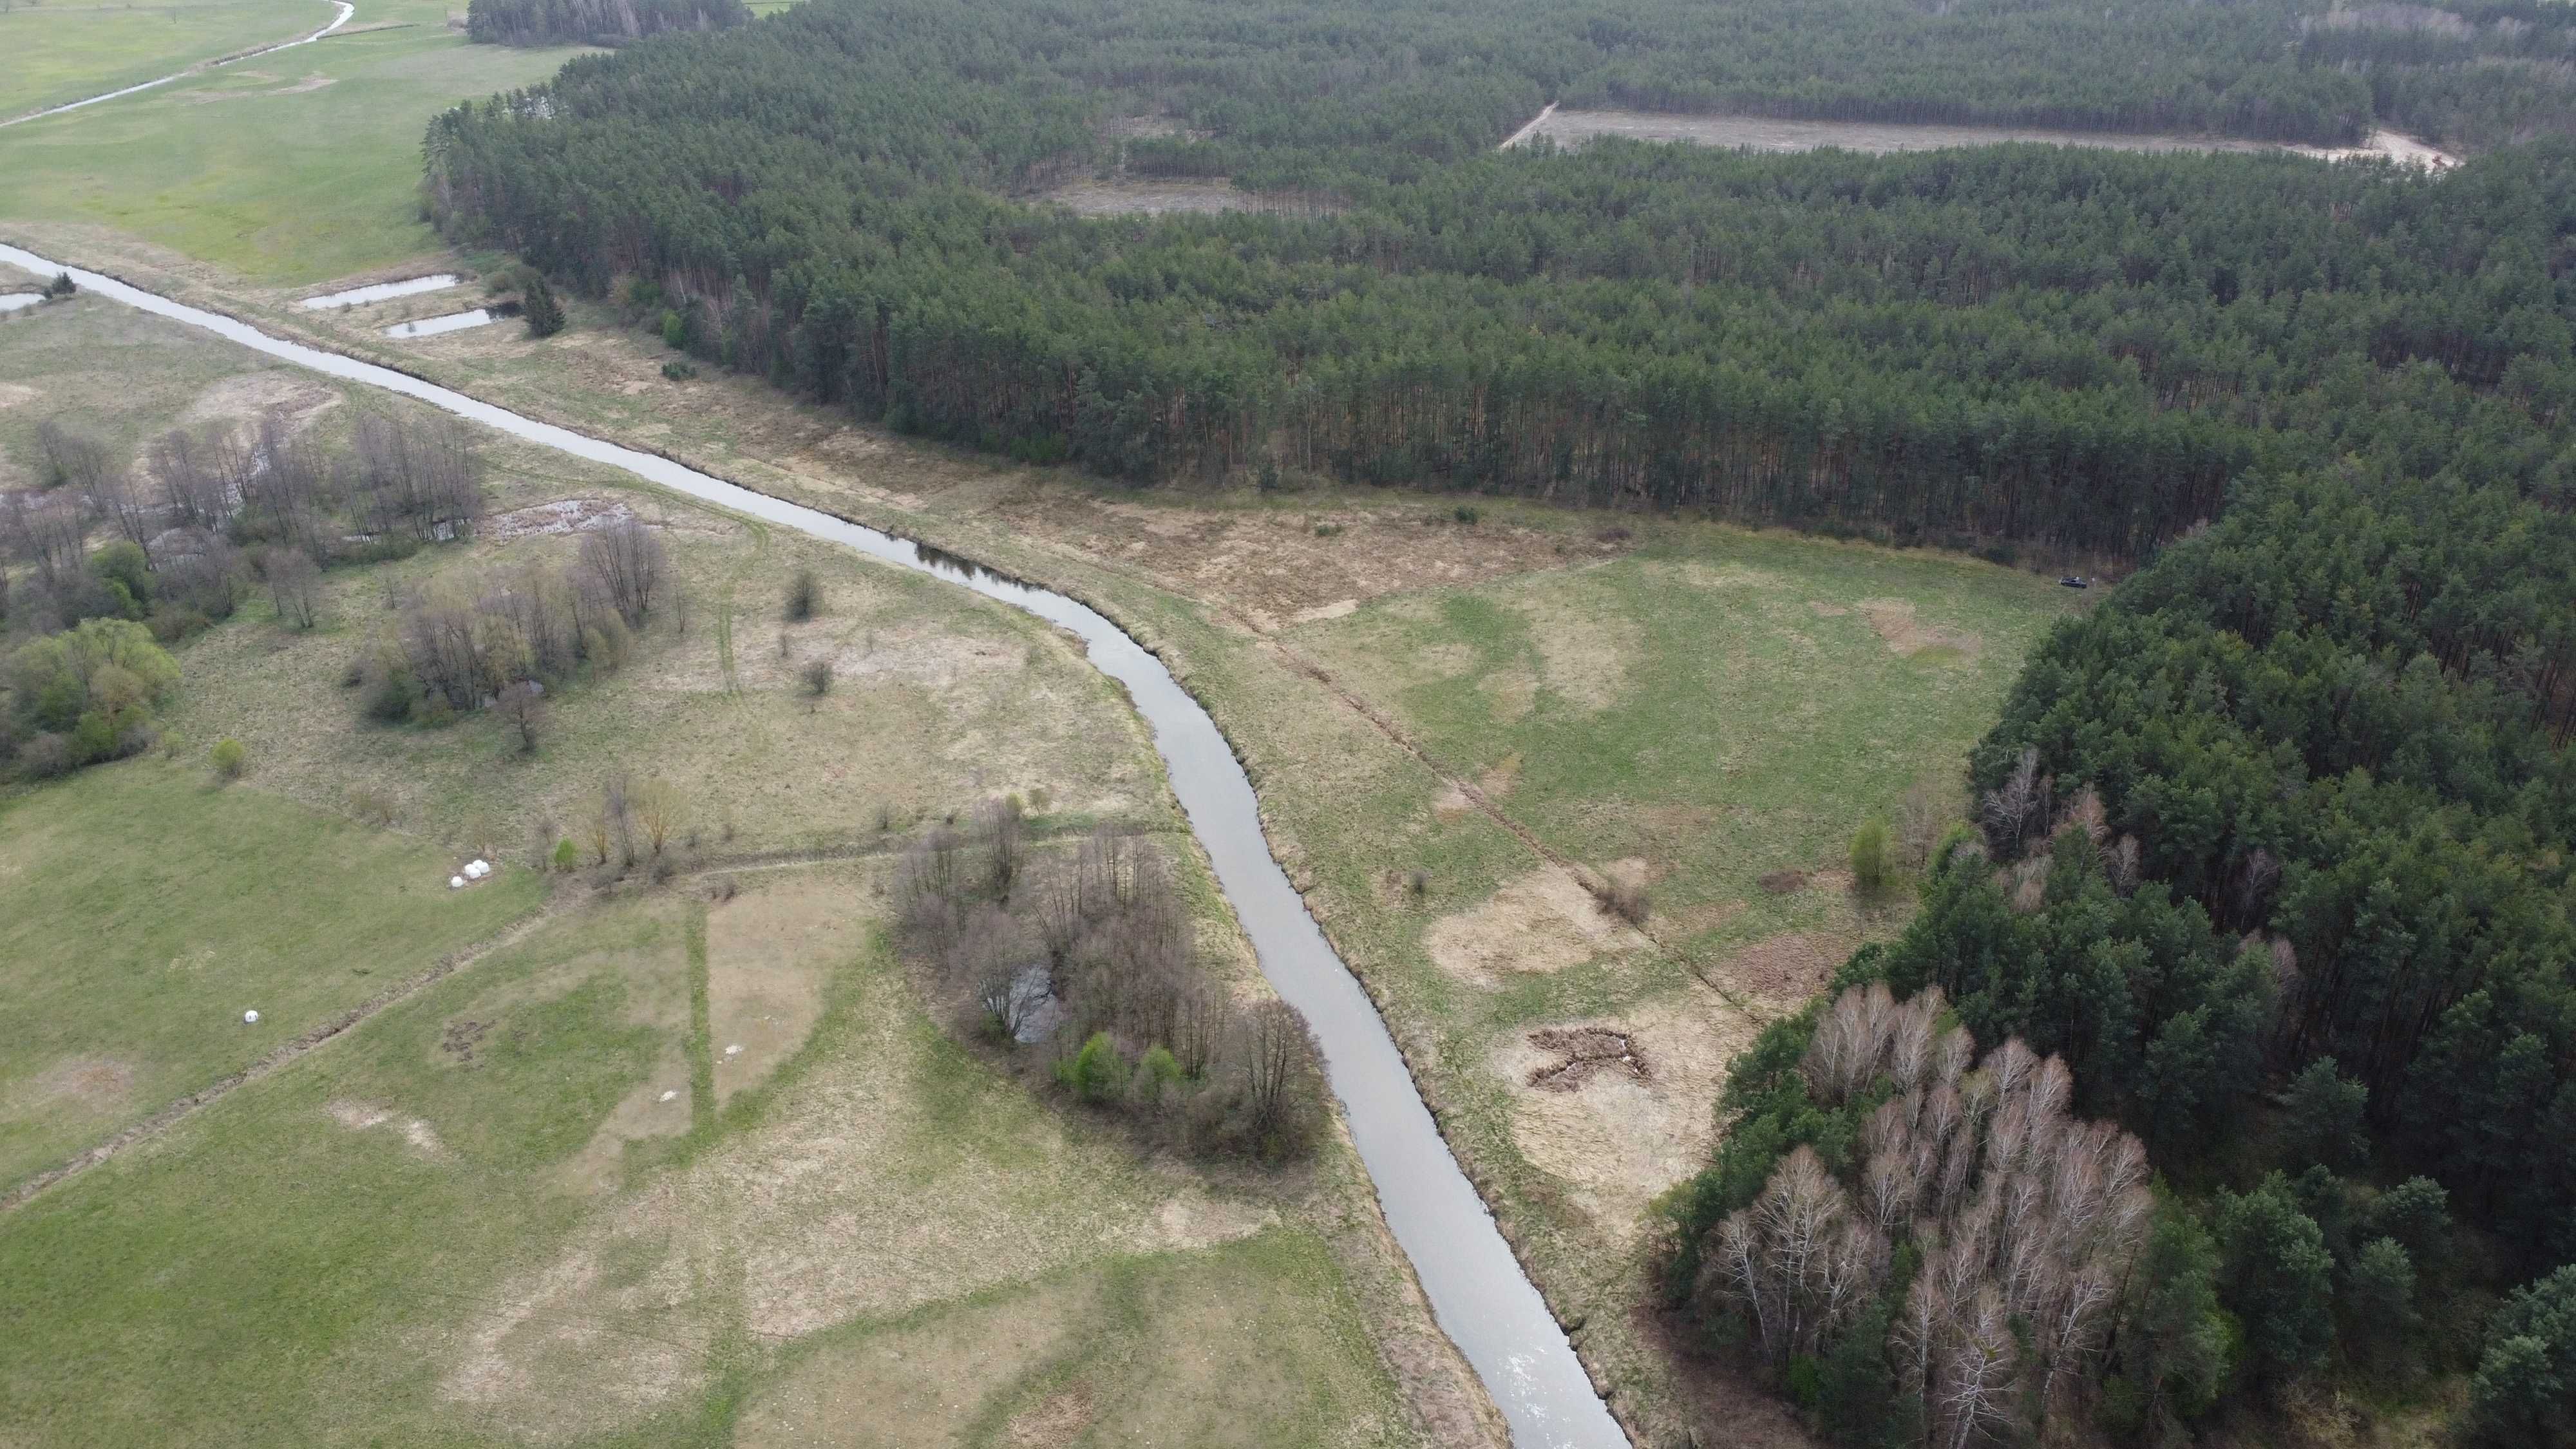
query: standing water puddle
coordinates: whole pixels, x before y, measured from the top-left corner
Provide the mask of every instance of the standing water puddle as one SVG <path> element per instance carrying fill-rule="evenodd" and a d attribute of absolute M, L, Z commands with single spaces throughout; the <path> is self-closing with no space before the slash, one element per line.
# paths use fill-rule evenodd
<path fill-rule="evenodd" d="M 404 322 L 383 329 L 385 336 L 400 338 L 428 336 L 486 325 L 498 319 L 498 314 L 490 309 L 479 308 L 469 311 Z"/>
<path fill-rule="evenodd" d="M 397 393 L 542 446 L 623 470 L 640 479 L 954 583 L 1060 626 L 1084 640 L 1090 663 L 1126 688 L 1166 764 L 1172 788 L 1275 989 L 1308 1019 L 1324 1052 L 1327 1073 L 1392 1231 L 1415 1270 L 1441 1326 L 1459 1348 L 1503 1413 L 1521 1449 L 1627 1449 L 1629 1441 L 1594 1390 L 1564 1333 L 1506 1245 L 1489 1211 L 1458 1166 L 1374 1006 L 1336 954 L 1268 849 L 1253 788 L 1212 719 L 1143 646 L 1089 606 L 874 529 L 746 489 L 671 461 L 531 419 L 406 374 L 267 335 L 247 324 L 0 244 L 0 260 L 39 274 L 62 272 L 112 300 L 210 332 L 290 364 Z"/>
<path fill-rule="evenodd" d="M 363 286 L 326 295 L 304 299 L 300 305 L 313 309 L 327 309 L 358 305 L 450 288 L 461 280 L 455 273 L 433 275 Z"/>
<path fill-rule="evenodd" d="M 0 295 L 0 313 L 7 313 L 38 304 L 44 299 L 39 293 L 16 293 Z"/>

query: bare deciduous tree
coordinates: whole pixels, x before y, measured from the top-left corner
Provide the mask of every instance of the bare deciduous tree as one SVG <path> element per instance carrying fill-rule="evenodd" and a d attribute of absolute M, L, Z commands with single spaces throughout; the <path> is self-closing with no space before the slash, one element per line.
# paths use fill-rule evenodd
<path fill-rule="evenodd" d="M 497 697 L 496 708 L 518 735 L 522 752 L 532 754 L 537 751 L 545 720 L 544 687 L 532 680 L 521 680 L 506 686 Z"/>
<path fill-rule="evenodd" d="M 579 551 L 582 570 L 597 583 L 629 630 L 643 629 L 665 589 L 668 570 L 667 550 L 658 531 L 630 517 L 583 535 Z"/>
<path fill-rule="evenodd" d="M 49 418 L 39 423 L 36 434 L 44 485 L 50 488 L 66 488 L 80 494 L 92 494 L 115 469 L 114 457 L 105 444 L 62 423 L 59 419 Z"/>
<path fill-rule="evenodd" d="M 278 620 L 294 628 L 308 630 L 318 623 L 320 572 L 312 557 L 300 548 L 272 547 L 262 556 L 261 565 Z"/>

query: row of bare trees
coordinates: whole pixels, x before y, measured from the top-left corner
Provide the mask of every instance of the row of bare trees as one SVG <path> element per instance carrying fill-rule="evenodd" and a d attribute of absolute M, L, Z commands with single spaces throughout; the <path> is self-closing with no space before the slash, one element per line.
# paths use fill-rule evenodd
<path fill-rule="evenodd" d="M 2144 1147 L 2115 1125 L 2072 1116 L 2073 1078 L 2060 1058 L 2041 1059 L 2014 1038 L 1977 1059 L 1967 1031 L 1942 1022 L 1947 1006 L 1936 988 L 1899 1003 L 1878 984 L 1847 990 L 1820 1018 L 1800 1068 L 1810 1099 L 1832 1109 L 1880 1098 L 1865 1120 L 1847 1181 L 1804 1145 L 1785 1157 L 1755 1200 L 1711 1229 L 1696 1290 L 1704 1306 L 1735 1316 L 1764 1360 L 1778 1370 L 1802 1356 L 1819 1356 L 1893 1299 L 1884 1348 L 1898 1389 L 1918 1401 L 1923 1444 L 1953 1449 L 2007 1437 L 2061 1411 L 2103 1353 L 2124 1284 L 2150 1229 L 2153 1205 Z M 1910 1282 L 1895 1281 L 1896 1247 L 1910 1242 L 1917 1264 Z"/>
<path fill-rule="evenodd" d="M 1302 1016 L 1275 999 L 1247 1003 L 1197 954 L 1191 920 L 1166 857 L 1150 843 L 1101 826 L 1069 847 L 1034 849 L 1016 799 L 986 801 L 965 829 L 943 823 L 911 844 L 898 869 L 898 892 L 908 947 L 936 976 L 943 990 L 1005 1042 L 1051 1052 L 1055 1077 L 1082 1100 L 1128 1113 L 1148 1127 L 1165 1128 L 1196 1149 L 1277 1157 L 1302 1151 L 1321 1118 L 1320 1060 Z"/>

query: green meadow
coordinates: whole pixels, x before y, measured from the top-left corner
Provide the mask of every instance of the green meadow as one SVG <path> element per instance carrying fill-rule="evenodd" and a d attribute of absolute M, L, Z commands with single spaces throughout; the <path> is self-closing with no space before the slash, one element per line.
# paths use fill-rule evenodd
<path fill-rule="evenodd" d="M 103 227 L 256 282 L 283 285 L 332 278 L 402 262 L 439 249 L 419 209 L 420 144 L 428 120 L 443 108 L 542 80 L 576 51 L 473 46 L 447 24 L 449 6 L 427 0 L 362 0 L 349 27 L 319 42 L 203 73 L 131 97 L 12 127 L 0 149 L 0 219 Z M 48 5 L 0 16 L 0 37 L 29 16 L 50 14 Z M 135 68 L 157 75 L 171 68 L 157 60 Z"/>

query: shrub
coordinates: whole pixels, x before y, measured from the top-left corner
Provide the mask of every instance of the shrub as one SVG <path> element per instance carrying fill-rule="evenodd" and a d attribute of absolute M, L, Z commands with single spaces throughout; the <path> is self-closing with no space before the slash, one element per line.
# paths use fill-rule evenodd
<path fill-rule="evenodd" d="M 668 381 L 686 381 L 698 377 L 698 369 L 694 364 L 685 360 L 674 359 L 664 362 L 661 367 L 661 375 Z"/>
<path fill-rule="evenodd" d="M 1850 866 L 1855 890 L 1865 896 L 1875 896 L 1884 892 L 1893 880 L 1893 869 L 1890 856 L 1888 827 L 1883 820 L 1872 819 L 1859 828 L 1850 845 Z"/>
<path fill-rule="evenodd" d="M 1462 504 L 1453 509 L 1453 516 L 1456 522 L 1463 525 L 1476 525 L 1480 519 L 1480 512 L 1475 506 Z"/>
<path fill-rule="evenodd" d="M 67 299 L 75 295 L 78 290 L 77 285 L 67 271 L 56 275 L 44 290 L 44 296 L 50 301 L 57 301 Z"/>
<path fill-rule="evenodd" d="M 528 333 L 533 338 L 545 338 L 563 330 L 567 319 L 560 303 L 543 277 L 531 271 L 522 289 L 521 302 Z"/>
<path fill-rule="evenodd" d="M 553 868 L 559 872 L 569 873 L 578 866 L 580 857 L 577 845 L 571 838 L 567 837 L 558 842 L 552 853 Z"/>
<path fill-rule="evenodd" d="M 820 612 L 822 600 L 819 580 L 811 568 L 798 569 L 791 579 L 785 599 L 784 616 L 790 623 L 810 620 Z"/>
<path fill-rule="evenodd" d="M 661 316 L 660 332 L 667 347 L 676 350 L 684 349 L 688 340 L 687 323 L 679 312 L 667 309 Z"/>
<path fill-rule="evenodd" d="M 210 763 L 218 776 L 225 781 L 238 780 L 246 770 L 247 756 L 246 748 L 238 740 L 227 738 L 217 743 L 210 752 Z"/>
<path fill-rule="evenodd" d="M 1073 1056 L 1060 1060 L 1056 1067 L 1057 1079 L 1083 1101 L 1095 1103 L 1109 1101 L 1119 1095 L 1129 1077 L 1127 1065 L 1106 1032 L 1095 1032 Z"/>
<path fill-rule="evenodd" d="M 835 671 L 832 662 L 827 659 L 813 659 L 803 665 L 800 671 L 800 677 L 804 690 L 810 698 L 819 699 L 828 694 L 833 684 Z"/>

